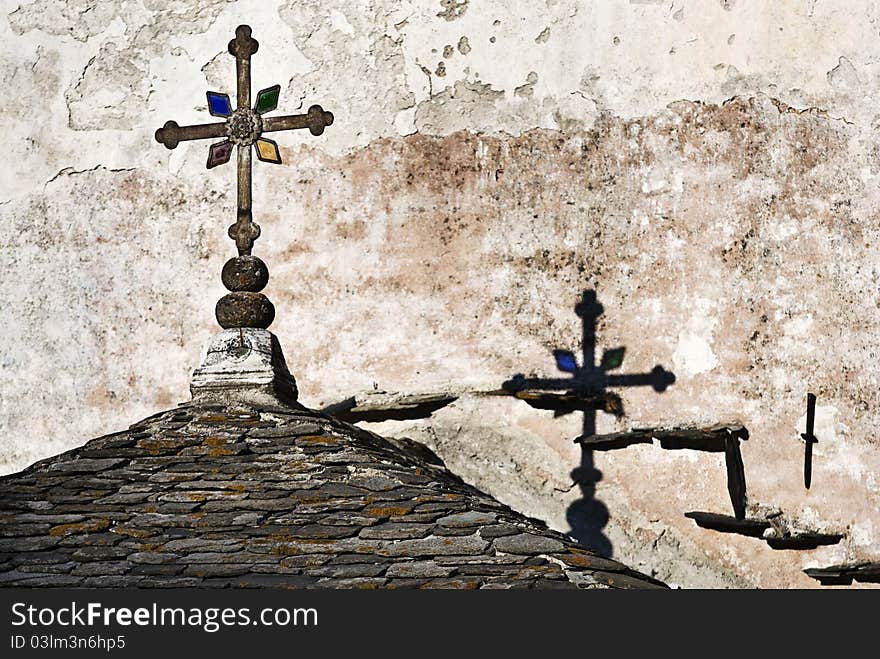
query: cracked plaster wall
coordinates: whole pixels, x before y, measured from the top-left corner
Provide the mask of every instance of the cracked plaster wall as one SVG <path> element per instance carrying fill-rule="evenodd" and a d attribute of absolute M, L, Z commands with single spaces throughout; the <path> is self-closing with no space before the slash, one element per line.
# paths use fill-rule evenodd
<path fill-rule="evenodd" d="M 7 162 L 0 170 L 0 244 L 5 274 L 0 299 L 0 432 L 5 473 L 187 399 L 188 378 L 212 332 L 221 265 L 234 251 L 225 234 L 235 203 L 232 167 L 204 170 L 207 145 L 189 143 L 169 152 L 152 140 L 153 131 L 172 117 L 181 124 L 207 121 L 204 91 L 234 91 L 234 62 L 224 51 L 237 23 L 248 22 L 262 47 L 254 59 L 254 90 L 281 83 L 280 111 L 301 111 L 317 101 L 335 113 L 336 123 L 319 139 L 293 132 L 277 136 L 285 165 L 255 164 L 255 218 L 264 230 L 255 250 L 269 265 L 278 334 L 306 404 L 329 403 L 363 389 L 494 388 L 516 372 L 553 376 L 551 348 L 577 349 L 581 330 L 572 309 L 584 288 L 595 288 L 606 309 L 598 329 L 599 348 L 626 345 L 625 372 L 642 372 L 660 362 L 679 378 L 667 392 L 623 390 L 627 419 L 599 418 L 600 432 L 642 424 L 742 420 L 753 436 L 742 447 L 751 502 L 780 507 L 820 529 L 847 529 L 843 543 L 811 552 L 775 552 L 757 540 L 700 530 L 682 515 L 688 509 L 728 512 L 722 457 L 638 446 L 596 456 L 603 477 L 596 492 L 612 516 L 606 531 L 618 557 L 673 583 L 689 586 L 812 586 L 801 568 L 880 555 L 878 277 L 880 152 L 874 142 L 880 61 L 880 7 L 871 2 L 793 1 L 421 2 L 111 1 L 1 1 L 0 122 Z M 579 424 L 575 414 L 557 419 L 517 402 L 464 398 L 426 422 L 388 424 L 380 429 L 426 440 L 461 474 L 511 504 L 565 531 Z M 819 394 L 813 490 L 800 484 L 805 391 Z"/>

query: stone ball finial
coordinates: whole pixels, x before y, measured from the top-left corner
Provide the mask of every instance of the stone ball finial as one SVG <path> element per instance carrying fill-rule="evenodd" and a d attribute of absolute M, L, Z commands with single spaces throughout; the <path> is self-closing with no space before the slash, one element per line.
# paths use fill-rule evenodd
<path fill-rule="evenodd" d="M 221 275 L 223 284 L 231 292 L 259 292 L 267 285 L 269 277 L 268 269 L 265 263 L 258 257 L 250 255 L 243 255 L 229 259 L 223 267 Z"/>
<path fill-rule="evenodd" d="M 227 294 L 218 301 L 215 310 L 215 315 L 219 325 L 225 329 L 236 328 L 254 328 L 267 329 L 275 318 L 275 308 L 269 299 L 260 292 L 239 291 Z"/>
<path fill-rule="evenodd" d="M 235 328 L 268 328 L 274 319 L 275 310 L 270 300 L 260 292 L 268 283 L 269 274 L 266 264 L 258 257 L 251 255 L 241 255 L 228 260 L 224 266 L 221 275 L 224 286 L 231 292 L 219 300 L 214 311 L 218 322 L 224 329 Z"/>

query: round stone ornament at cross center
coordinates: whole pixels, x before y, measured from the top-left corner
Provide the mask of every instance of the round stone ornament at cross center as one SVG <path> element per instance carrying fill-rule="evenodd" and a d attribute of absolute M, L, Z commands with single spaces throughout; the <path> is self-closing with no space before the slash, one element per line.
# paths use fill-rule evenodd
<path fill-rule="evenodd" d="M 260 115 L 246 107 L 242 107 L 235 110 L 232 116 L 228 119 L 226 129 L 227 135 L 230 141 L 239 146 L 249 146 L 255 143 L 262 133 L 263 127 L 263 121 Z"/>

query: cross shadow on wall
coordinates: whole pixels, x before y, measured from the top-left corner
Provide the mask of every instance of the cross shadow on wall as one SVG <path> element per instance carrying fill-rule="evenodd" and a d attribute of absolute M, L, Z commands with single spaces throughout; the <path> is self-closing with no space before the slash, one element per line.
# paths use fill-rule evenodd
<path fill-rule="evenodd" d="M 567 378 L 527 378 L 520 373 L 503 383 L 502 387 L 538 409 L 552 409 L 555 417 L 578 411 L 583 412 L 582 437 L 596 435 L 597 410 L 623 417 L 624 412 L 621 398 L 607 389 L 614 387 L 650 386 L 660 394 L 675 381 L 675 375 L 658 365 L 647 374 L 611 374 L 623 364 L 625 348 L 620 347 L 604 351 L 597 365 L 596 358 L 596 328 L 599 316 L 605 311 L 594 290 L 585 290 L 574 311 L 582 320 L 582 353 L 580 365 L 574 352 L 561 349 L 553 350 L 558 370 L 572 374 Z M 610 516 L 607 506 L 596 497 L 596 486 L 603 476 L 595 467 L 593 451 L 581 445 L 581 463 L 570 473 L 582 496 L 572 503 L 567 512 L 571 536 L 600 555 L 612 557 L 614 547 L 604 532 Z M 564 395 L 541 392 L 565 391 Z"/>

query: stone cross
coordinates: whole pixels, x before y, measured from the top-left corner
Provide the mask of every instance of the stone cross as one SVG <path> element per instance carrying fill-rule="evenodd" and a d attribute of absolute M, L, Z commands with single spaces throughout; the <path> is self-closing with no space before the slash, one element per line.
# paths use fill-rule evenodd
<path fill-rule="evenodd" d="M 217 303 L 216 318 L 222 327 L 268 327 L 274 317 L 274 309 L 268 299 L 259 292 L 268 282 L 268 272 L 263 261 L 251 255 L 254 241 L 260 234 L 260 229 L 252 218 L 251 146 L 261 161 L 277 164 L 282 162 L 276 141 L 263 137 L 264 133 L 306 128 L 315 136 L 321 135 L 325 127 L 333 124 L 333 115 L 318 105 L 312 105 L 305 114 L 268 117 L 262 116 L 276 109 L 280 92 L 280 84 L 259 91 L 251 109 L 250 57 L 257 52 L 259 44 L 251 35 L 251 27 L 241 24 L 236 30 L 234 39 L 229 42 L 228 52 L 236 58 L 237 88 L 236 109 L 232 108 L 229 95 L 207 91 L 208 109 L 211 115 L 226 118 L 222 122 L 182 126 L 171 120 L 155 132 L 156 140 L 172 150 L 182 141 L 223 138 L 210 146 L 207 164 L 208 169 L 224 164 L 230 160 L 233 147 L 237 147 L 237 175 L 238 197 L 237 220 L 228 230 L 228 235 L 235 241 L 239 257 L 226 263 L 223 269 L 223 283 L 232 292 Z"/>

